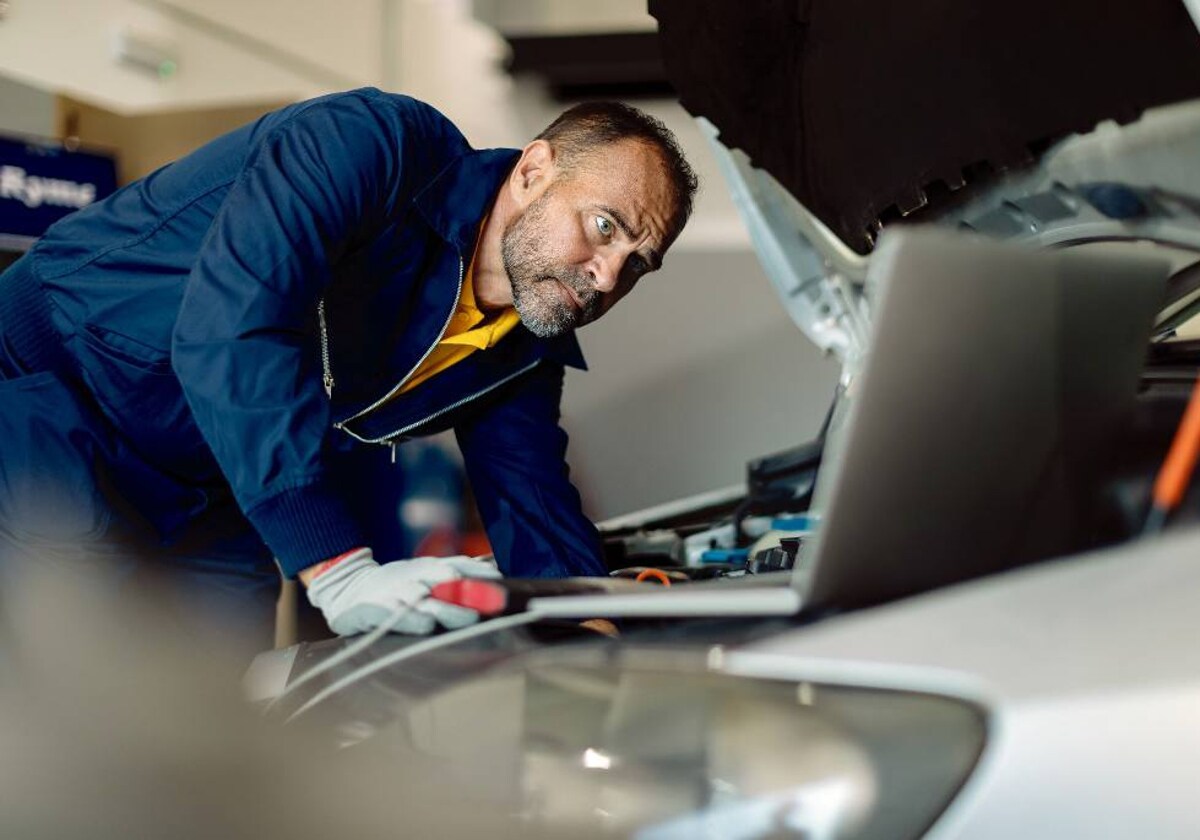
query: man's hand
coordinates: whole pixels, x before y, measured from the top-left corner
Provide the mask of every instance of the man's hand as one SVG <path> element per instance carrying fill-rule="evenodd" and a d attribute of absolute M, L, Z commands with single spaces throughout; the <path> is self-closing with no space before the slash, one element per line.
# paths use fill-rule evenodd
<path fill-rule="evenodd" d="M 439 624 L 449 629 L 464 627 L 478 621 L 478 615 L 474 610 L 441 602 L 427 597 L 435 584 L 464 577 L 494 579 L 502 577 L 500 572 L 486 563 L 463 556 L 441 558 L 423 557 L 381 565 L 375 562 L 370 549 L 362 548 L 312 569 L 312 575 L 305 575 L 309 601 L 322 612 L 331 630 L 341 636 L 369 632 L 394 616 L 398 608 L 404 611 L 391 628 L 395 632 L 419 635 L 429 634 Z"/>

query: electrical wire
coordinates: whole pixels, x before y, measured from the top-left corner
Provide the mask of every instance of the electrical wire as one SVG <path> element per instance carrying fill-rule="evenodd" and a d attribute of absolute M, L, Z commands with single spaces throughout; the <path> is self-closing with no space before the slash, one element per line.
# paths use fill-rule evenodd
<path fill-rule="evenodd" d="M 1152 534 L 1162 530 L 1169 515 L 1180 503 L 1191 481 L 1200 449 L 1200 377 L 1198 377 L 1168 453 L 1159 471 L 1152 491 L 1152 505 L 1143 526 L 1143 535 Z"/>
<path fill-rule="evenodd" d="M 671 580 L 667 573 L 657 568 L 649 567 L 642 570 L 635 578 L 635 582 L 641 583 L 652 577 L 665 587 L 671 586 Z"/>
<path fill-rule="evenodd" d="M 290 723 L 325 700 L 361 679 L 405 660 L 479 636 L 540 620 L 543 616 L 539 612 L 527 611 L 522 613 L 496 618 L 420 641 L 378 659 L 365 665 L 327 686 L 308 700 L 287 718 L 285 723 Z"/>

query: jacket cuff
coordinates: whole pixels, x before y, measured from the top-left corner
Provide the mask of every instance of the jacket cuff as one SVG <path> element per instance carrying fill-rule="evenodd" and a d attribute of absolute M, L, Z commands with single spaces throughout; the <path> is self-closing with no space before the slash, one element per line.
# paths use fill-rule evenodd
<path fill-rule="evenodd" d="M 349 514 L 341 500 L 320 482 L 285 491 L 269 498 L 247 511 L 246 515 L 275 556 L 285 577 L 293 578 L 304 569 L 355 548 L 367 545 L 360 525 Z"/>

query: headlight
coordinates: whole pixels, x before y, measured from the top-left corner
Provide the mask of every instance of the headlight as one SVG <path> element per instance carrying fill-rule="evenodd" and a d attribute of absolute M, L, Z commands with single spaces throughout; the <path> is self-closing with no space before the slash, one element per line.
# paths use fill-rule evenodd
<path fill-rule="evenodd" d="M 433 759 L 457 789 L 482 794 L 531 829 L 553 836 L 604 834 L 633 835 L 647 840 L 797 836 L 810 839 L 879 837 L 894 840 L 920 836 L 944 809 L 973 769 L 985 742 L 985 720 L 979 708 L 958 700 L 925 694 L 753 679 L 672 667 L 660 653 L 644 664 L 626 655 L 619 664 L 576 652 L 570 662 L 533 656 L 410 702 L 401 701 L 403 679 L 393 674 L 387 689 L 393 713 L 403 704 L 399 728 L 385 723 L 375 733 L 401 733 L 406 747 Z"/>

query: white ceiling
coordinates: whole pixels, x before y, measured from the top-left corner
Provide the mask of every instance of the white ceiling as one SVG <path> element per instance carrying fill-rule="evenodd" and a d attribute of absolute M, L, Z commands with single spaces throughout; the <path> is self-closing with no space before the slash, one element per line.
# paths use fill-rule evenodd
<path fill-rule="evenodd" d="M 0 23 L 0 73 L 54 93 L 65 93 L 123 113 L 296 99 L 326 90 L 379 82 L 381 69 L 383 0 L 345 0 L 338 4 L 306 0 L 71 0 L 10 0 L 10 12 Z M 117 62 L 112 45 L 119 32 L 158 44 L 178 65 L 178 72 L 167 80 Z"/>
<path fill-rule="evenodd" d="M 122 113 L 227 105 L 302 98 L 326 91 L 372 84 L 399 89 L 404 83 L 405 51 L 413 52 L 413 25 L 431 19 L 483 20 L 495 29 L 511 34 L 653 30 L 655 23 L 645 10 L 645 0 L 474 0 L 284 0 L 8 0 L 8 14 L 0 20 L 0 73 L 51 92 L 68 94 Z M 166 79 L 120 64 L 113 55 L 113 41 L 119 32 L 160 45 L 179 67 L 176 75 Z M 419 76 L 423 71 L 408 62 L 408 69 Z"/>
<path fill-rule="evenodd" d="M 522 146 L 563 108 L 535 85 L 515 83 L 500 67 L 507 47 L 495 29 L 480 22 L 473 13 L 499 14 L 516 29 L 540 21 L 551 30 L 597 31 L 653 25 L 642 0 L 614 0 L 601 4 L 579 0 L 379 0 L 342 0 L 338 4 L 313 0 L 10 0 L 10 13 L 0 21 L 0 74 L 51 93 L 63 93 L 119 113 L 132 114 L 296 100 L 335 90 L 370 84 L 401 91 L 437 104 L 477 146 Z M 706 185 L 678 248 L 707 250 L 748 247 L 748 239 L 700 132 L 678 103 L 661 100 L 639 103 L 674 129 Z M 168 80 L 119 64 L 112 54 L 112 39 L 119 30 L 155 41 L 171 51 L 179 71 Z"/>

